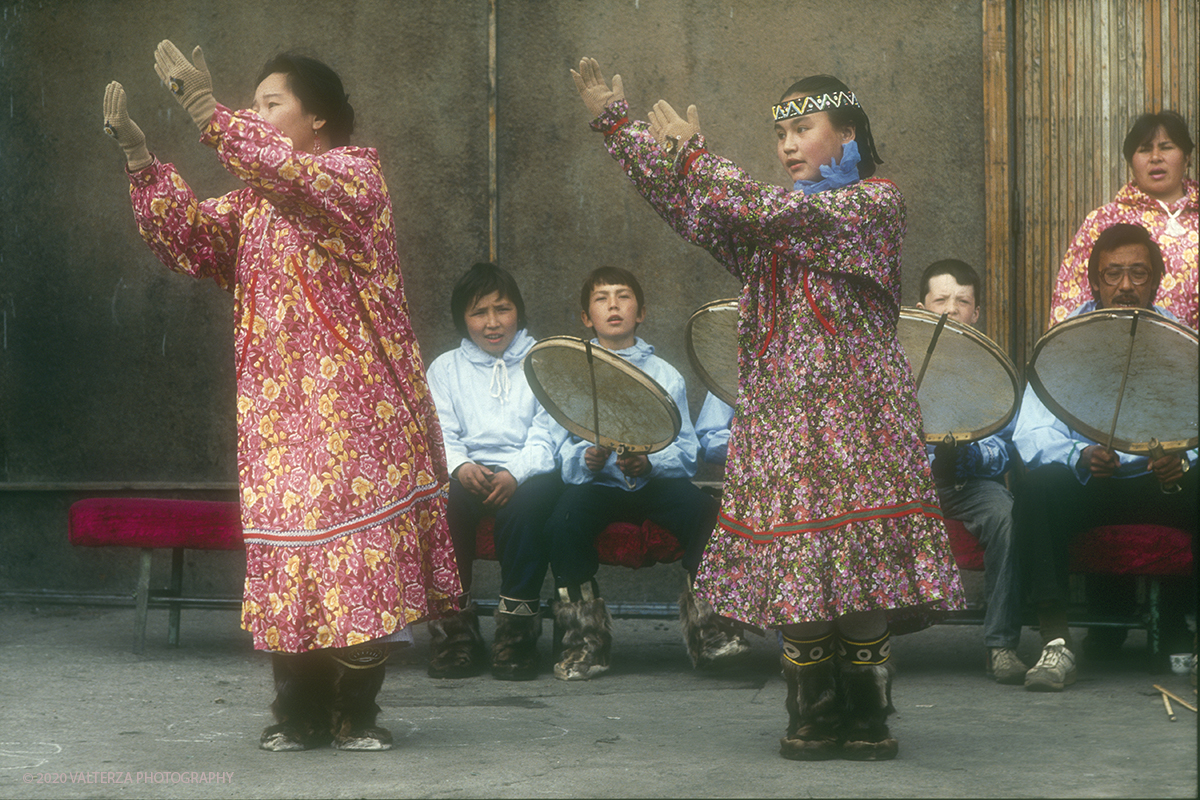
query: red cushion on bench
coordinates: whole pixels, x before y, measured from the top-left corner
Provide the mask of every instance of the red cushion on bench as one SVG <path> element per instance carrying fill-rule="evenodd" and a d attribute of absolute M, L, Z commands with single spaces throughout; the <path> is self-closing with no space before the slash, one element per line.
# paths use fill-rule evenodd
<path fill-rule="evenodd" d="M 72 503 L 69 514 L 69 541 L 75 546 L 112 546 L 222 550 L 244 550 L 239 504 L 232 502 L 139 498 L 89 498 Z"/>
<path fill-rule="evenodd" d="M 1070 571 L 1080 573 L 1091 573 L 1164 576 L 1171 575 L 1190 575 L 1192 570 L 1192 554 L 1189 534 L 1179 529 L 1154 524 L 1127 524 L 1096 527 L 1079 536 L 1071 545 Z M 968 532 L 961 521 L 946 519 L 952 553 L 960 569 L 982 571 L 984 564 L 984 546 Z"/>
<path fill-rule="evenodd" d="M 597 538 L 596 543 L 600 564 L 637 568 L 678 561 L 682 556 L 683 551 L 676 538 L 667 531 L 647 520 L 640 525 L 624 522 L 611 523 Z M 493 537 L 494 517 L 484 517 L 477 528 L 476 537 L 476 557 L 491 560 L 496 559 Z"/>

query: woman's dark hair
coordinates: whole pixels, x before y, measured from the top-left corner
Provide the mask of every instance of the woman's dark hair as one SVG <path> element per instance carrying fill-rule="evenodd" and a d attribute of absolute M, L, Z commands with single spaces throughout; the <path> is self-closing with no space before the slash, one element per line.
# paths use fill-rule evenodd
<path fill-rule="evenodd" d="M 1146 113 L 1138 117 L 1131 127 L 1123 143 L 1123 154 L 1127 162 L 1131 164 L 1133 156 L 1140 147 L 1149 143 L 1157 131 L 1161 127 L 1174 144 L 1179 147 L 1185 157 L 1190 156 L 1195 146 L 1188 130 L 1187 123 L 1180 114 L 1172 110 L 1164 110 L 1157 113 Z"/>
<path fill-rule="evenodd" d="M 332 68 L 317 59 L 290 51 L 270 58 L 260 72 L 256 81 L 255 87 L 272 74 L 281 73 L 286 76 L 289 88 L 299 99 L 305 111 L 325 120 L 324 130 L 329 138 L 331 147 L 347 146 L 354 129 L 354 109 L 349 103 L 340 78 Z"/>
<path fill-rule="evenodd" d="M 866 112 L 859 106 L 844 104 L 840 107 L 825 109 L 836 128 L 851 126 L 855 129 L 855 139 L 859 148 L 861 160 L 857 166 L 860 178 L 869 178 L 875 173 L 875 165 L 884 163 L 877 153 Z M 810 96 L 817 96 L 828 93 L 844 92 L 850 93 L 849 88 L 841 81 L 832 75 L 814 75 L 802 79 L 791 85 L 781 96 L 780 101 L 795 95 Z"/>
<path fill-rule="evenodd" d="M 515 280 L 509 272 L 491 263 L 481 262 L 475 264 L 461 276 L 452 290 L 451 303 L 451 311 L 456 330 L 464 337 L 469 337 L 465 317 L 468 309 L 481 298 L 496 292 L 501 299 L 507 299 L 515 306 L 518 317 L 518 329 L 523 329 L 527 327 L 525 307 L 522 296 Z"/>
<path fill-rule="evenodd" d="M 1153 271 L 1152 282 L 1155 288 L 1151 298 L 1157 295 L 1157 290 L 1165 271 L 1165 263 L 1160 247 L 1146 228 L 1139 225 L 1128 223 L 1116 223 L 1104 229 L 1093 244 L 1088 263 L 1088 275 L 1089 283 L 1099 283 L 1098 268 L 1101 253 L 1110 253 L 1123 246 L 1130 245 L 1142 245 L 1147 249 Z"/>

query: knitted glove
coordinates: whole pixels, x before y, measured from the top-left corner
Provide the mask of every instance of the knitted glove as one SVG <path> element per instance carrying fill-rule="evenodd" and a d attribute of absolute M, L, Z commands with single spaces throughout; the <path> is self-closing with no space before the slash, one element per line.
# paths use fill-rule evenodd
<path fill-rule="evenodd" d="M 153 160 L 146 147 L 144 134 L 138 125 L 128 117 L 126 94 L 121 84 L 114 81 L 106 87 L 103 107 L 104 117 L 104 129 L 107 134 L 113 137 L 125 152 L 129 171 L 136 172 L 150 165 Z"/>
<path fill-rule="evenodd" d="M 579 71 L 571 70 L 577 89 L 593 118 L 600 116 L 606 107 L 624 98 L 622 79 L 619 74 L 613 76 L 611 90 L 606 82 L 595 59 L 586 57 L 580 60 Z"/>
<path fill-rule="evenodd" d="M 201 131 L 206 129 L 211 119 L 216 102 L 213 96 L 211 79 L 200 45 L 195 48 L 192 55 L 194 64 L 187 59 L 170 40 L 162 40 L 155 51 L 155 69 L 159 77 L 175 96 L 187 111 Z"/>
<path fill-rule="evenodd" d="M 649 113 L 650 132 L 660 146 L 671 156 L 676 155 L 684 143 L 700 132 L 698 113 L 696 105 L 690 105 L 687 110 L 687 120 L 682 119 L 666 100 L 659 100 Z"/>

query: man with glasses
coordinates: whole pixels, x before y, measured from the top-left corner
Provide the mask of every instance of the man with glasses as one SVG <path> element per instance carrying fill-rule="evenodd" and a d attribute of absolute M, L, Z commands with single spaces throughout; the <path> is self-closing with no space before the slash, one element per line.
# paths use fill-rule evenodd
<path fill-rule="evenodd" d="M 1035 691 L 1059 691 L 1076 681 L 1075 648 L 1067 623 L 1069 545 L 1075 536 L 1099 524 L 1158 523 L 1196 533 L 1197 489 L 1196 471 L 1189 471 L 1196 458 L 1196 451 L 1169 453 L 1158 459 L 1116 452 L 1069 428 L 1046 408 L 1030 387 L 1026 389 L 1013 440 L 1028 470 L 1017 491 L 1014 519 L 1023 576 L 1038 613 L 1044 647 L 1038 663 L 1026 673 L 1025 688 Z M 1069 316 L 1106 308 L 1144 308 L 1174 320 L 1170 312 L 1153 305 L 1165 268 L 1161 251 L 1144 227 L 1119 223 L 1104 230 L 1094 244 L 1087 268 L 1092 297 Z M 1172 484 L 1180 484 L 1183 490 L 1166 494 L 1163 489 Z"/>

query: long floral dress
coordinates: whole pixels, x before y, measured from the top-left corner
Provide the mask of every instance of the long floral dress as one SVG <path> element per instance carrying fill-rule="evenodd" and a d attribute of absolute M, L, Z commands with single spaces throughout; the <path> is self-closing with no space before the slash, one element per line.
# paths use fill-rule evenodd
<path fill-rule="evenodd" d="M 1069 247 L 1058 272 L 1051 300 L 1051 316 L 1048 327 L 1064 320 L 1081 304 L 1093 300 L 1087 275 L 1089 257 L 1096 239 L 1105 228 L 1118 223 L 1133 223 L 1147 229 L 1162 251 L 1166 269 L 1154 303 L 1171 311 L 1181 322 L 1195 329 L 1200 321 L 1200 297 L 1198 293 L 1198 228 L 1200 217 L 1200 186 L 1195 180 L 1184 178 L 1184 196 L 1165 208 L 1160 202 L 1144 193 L 1132 182 L 1123 187 L 1111 202 L 1092 211 L 1085 219 Z M 1171 214 L 1176 216 L 1172 225 Z"/>
<path fill-rule="evenodd" d="M 450 615 L 460 588 L 444 512 L 448 482 L 441 434 L 409 318 L 396 252 L 391 203 L 375 150 L 342 146 L 318 156 L 292 150 L 291 143 L 251 110 L 234 113 L 219 104 L 201 139 L 247 187 L 200 203 L 172 165 L 157 162 L 130 176 L 132 205 L 143 237 L 162 262 L 175 271 L 214 281 L 234 296 L 239 486 L 247 562 L 242 620 L 257 649 L 294 653 L 353 645 L 391 635 L 418 621 Z"/>
<path fill-rule="evenodd" d="M 763 627 L 833 619 L 854 611 L 888 610 L 897 633 L 925 624 L 929 611 L 962 608 L 963 595 L 925 455 L 921 419 L 908 362 L 897 340 L 900 247 L 905 228 L 903 198 L 891 182 L 870 180 L 809 196 L 752 180 L 731 162 L 706 153 L 702 136 L 693 137 L 674 164 L 655 146 L 645 123 L 626 121 L 627 106 L 622 102 L 608 107 L 592 126 L 606 134 L 607 147 L 655 210 L 683 237 L 705 248 L 742 283 L 739 329 L 739 393 L 727 456 L 722 510 L 696 579 L 696 588 L 721 614 Z"/>

